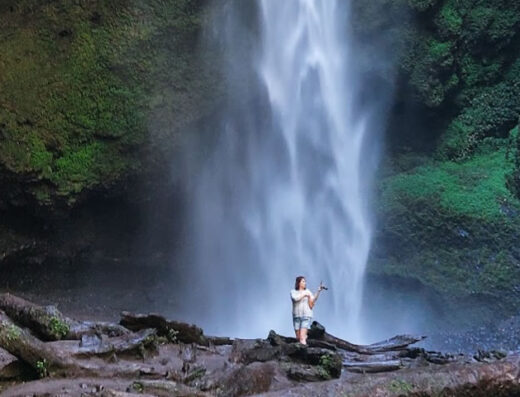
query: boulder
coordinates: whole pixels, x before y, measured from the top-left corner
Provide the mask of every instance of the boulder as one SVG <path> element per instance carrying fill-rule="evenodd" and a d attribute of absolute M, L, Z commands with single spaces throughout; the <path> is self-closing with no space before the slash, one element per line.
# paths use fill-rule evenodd
<path fill-rule="evenodd" d="M 280 346 L 272 346 L 268 341 L 260 339 L 235 339 L 229 359 L 231 362 L 247 364 L 254 362 L 264 362 L 277 359 L 281 356 L 282 350 Z"/>

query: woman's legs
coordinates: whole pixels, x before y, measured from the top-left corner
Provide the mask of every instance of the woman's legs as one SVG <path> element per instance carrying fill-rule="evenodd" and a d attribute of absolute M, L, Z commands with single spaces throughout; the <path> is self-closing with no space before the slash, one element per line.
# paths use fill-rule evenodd
<path fill-rule="evenodd" d="M 299 334 L 299 338 L 298 338 L 300 342 L 301 343 L 305 345 L 306 345 L 308 329 L 306 328 L 301 328 Z"/>
<path fill-rule="evenodd" d="M 300 338 L 300 329 L 296 330 L 295 329 L 296 338 L 299 342 Z"/>

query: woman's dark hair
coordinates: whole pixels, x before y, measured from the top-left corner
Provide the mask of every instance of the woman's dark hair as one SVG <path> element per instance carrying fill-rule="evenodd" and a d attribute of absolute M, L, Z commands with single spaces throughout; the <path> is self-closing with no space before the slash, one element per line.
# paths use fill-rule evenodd
<path fill-rule="evenodd" d="M 296 276 L 295 285 L 295 290 L 299 290 L 299 285 L 302 279 L 306 279 L 305 278 L 304 276 L 298 276 L 297 278 Z"/>

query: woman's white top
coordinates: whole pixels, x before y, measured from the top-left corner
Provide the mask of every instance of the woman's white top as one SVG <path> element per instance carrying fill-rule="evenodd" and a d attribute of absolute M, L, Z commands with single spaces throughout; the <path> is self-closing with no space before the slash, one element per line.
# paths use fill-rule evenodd
<path fill-rule="evenodd" d="M 290 292 L 293 306 L 292 314 L 293 312 L 293 317 L 313 317 L 313 312 L 309 305 L 309 296 L 302 296 L 309 292 L 313 296 L 308 289 L 304 290 L 294 290 L 294 289 Z"/>

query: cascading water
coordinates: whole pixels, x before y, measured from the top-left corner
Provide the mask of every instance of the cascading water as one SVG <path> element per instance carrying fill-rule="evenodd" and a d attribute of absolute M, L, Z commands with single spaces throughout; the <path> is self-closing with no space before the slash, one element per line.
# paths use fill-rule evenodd
<path fill-rule="evenodd" d="M 373 156 L 366 149 L 370 115 L 358 101 L 361 85 L 348 37 L 349 11 L 346 2 L 333 0 L 261 0 L 258 4 L 259 31 L 256 44 L 244 43 L 240 29 L 233 30 L 233 13 L 227 15 L 228 21 L 218 21 L 227 31 L 225 43 L 230 59 L 229 81 L 243 87 L 230 95 L 230 102 L 213 131 L 219 137 L 193 184 L 193 260 L 187 267 L 186 283 L 189 287 L 183 293 L 183 301 L 188 302 L 185 317 L 202 325 L 207 332 L 253 337 L 265 336 L 270 328 L 292 335 L 290 291 L 297 275 L 305 275 L 312 290 L 322 279 L 329 289 L 321 294 L 314 316 L 333 332 L 353 340 L 360 340 L 360 311 L 364 270 L 370 246 L 371 234 L 366 193 Z M 254 48 L 246 57 L 244 52 L 251 44 Z"/>

